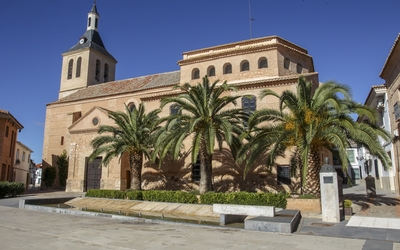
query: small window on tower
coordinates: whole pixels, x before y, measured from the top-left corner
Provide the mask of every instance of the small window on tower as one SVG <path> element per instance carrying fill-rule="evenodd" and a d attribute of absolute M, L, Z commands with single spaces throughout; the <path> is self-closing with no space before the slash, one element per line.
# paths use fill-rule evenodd
<path fill-rule="evenodd" d="M 68 65 L 68 70 L 67 79 L 72 79 L 73 64 L 73 59 L 70 59 Z"/>
<path fill-rule="evenodd" d="M 285 69 L 289 69 L 290 67 L 290 60 L 288 58 L 284 58 L 284 67 Z"/>
<path fill-rule="evenodd" d="M 96 60 L 96 65 L 95 78 L 96 82 L 99 82 L 100 80 L 100 64 L 101 66 L 100 60 Z"/>
<path fill-rule="evenodd" d="M 98 19 L 96 17 L 95 22 L 95 28 L 98 28 Z"/>
<path fill-rule="evenodd" d="M 80 56 L 77 60 L 76 72 L 76 76 L 77 78 L 80 77 L 81 71 L 81 63 L 82 59 Z"/>
<path fill-rule="evenodd" d="M 223 74 L 231 74 L 232 72 L 232 65 L 229 63 L 228 63 L 224 65 L 223 70 Z"/>
<path fill-rule="evenodd" d="M 263 57 L 259 59 L 259 61 L 258 65 L 260 69 L 263 68 L 268 68 L 268 62 L 267 58 Z"/>
<path fill-rule="evenodd" d="M 88 27 L 90 27 L 91 23 L 91 17 L 89 17 L 88 22 Z"/>
<path fill-rule="evenodd" d="M 250 67 L 249 66 L 249 62 L 246 60 L 241 62 L 240 71 L 249 71 Z"/>
<path fill-rule="evenodd" d="M 104 82 L 108 82 L 109 67 L 108 64 L 105 64 L 104 67 Z"/>
<path fill-rule="evenodd" d="M 215 67 L 213 66 L 209 66 L 207 72 L 208 72 L 207 75 L 210 76 L 215 76 Z"/>
<path fill-rule="evenodd" d="M 199 79 L 200 77 L 200 72 L 198 68 L 194 68 L 196 69 L 193 69 L 192 74 L 192 79 Z"/>

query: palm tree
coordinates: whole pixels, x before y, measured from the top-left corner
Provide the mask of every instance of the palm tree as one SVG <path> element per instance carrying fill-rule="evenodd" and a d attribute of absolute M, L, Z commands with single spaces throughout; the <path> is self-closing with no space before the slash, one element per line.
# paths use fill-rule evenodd
<path fill-rule="evenodd" d="M 267 109 L 256 111 L 249 119 L 249 132 L 252 136 L 248 144 L 244 145 L 239 153 L 243 162 L 246 153 L 251 154 L 247 161 L 247 169 L 252 165 L 259 154 L 266 152 L 267 158 L 267 165 L 272 166 L 278 156 L 284 156 L 288 151 L 292 151 L 292 160 L 301 171 L 302 193 L 319 195 L 320 191 L 319 177 L 320 165 L 319 150 L 323 147 L 332 151 L 337 150 L 345 172 L 347 171 L 348 164 L 346 148 L 354 143 L 365 146 L 372 154 L 377 156 L 385 167 L 389 166 L 390 159 L 379 143 L 379 136 L 386 140 L 390 139 L 389 134 L 384 130 L 374 125 L 376 114 L 375 110 L 355 102 L 351 99 L 351 93 L 349 87 L 333 82 L 328 82 L 320 86 L 313 91 L 313 84 L 303 78 L 299 78 L 297 90 L 297 94 L 289 90 L 285 91 L 280 95 L 268 89 L 264 90 L 260 95 L 261 99 L 267 96 L 274 96 L 279 98 L 280 106 L 279 110 Z M 353 120 L 352 115 L 367 116 L 372 123 L 358 123 Z"/>
<path fill-rule="evenodd" d="M 242 119 L 248 116 L 242 109 L 232 108 L 228 106 L 236 106 L 236 100 L 241 96 L 221 95 L 227 91 L 236 91 L 237 87 L 228 85 L 226 81 L 219 86 L 217 81 L 210 84 L 207 76 L 205 76 L 200 84 L 194 85 L 188 83 L 175 87 L 184 92 L 178 96 L 165 98 L 161 102 L 162 107 L 168 104 L 176 105 L 180 108 L 177 113 L 166 118 L 167 122 L 162 134 L 159 138 L 155 153 L 162 159 L 170 152 L 175 160 L 179 157 L 184 140 L 188 138 L 191 142 L 191 156 L 192 162 L 196 162 L 199 155 L 200 161 L 200 181 L 199 190 L 201 194 L 212 190 L 212 158 L 216 142 L 221 150 L 225 141 L 230 147 L 234 156 L 240 144 L 239 136 L 242 132 Z"/>
<path fill-rule="evenodd" d="M 92 160 L 100 155 L 105 154 L 104 158 L 102 160 L 101 165 L 108 165 L 111 159 L 118 156 L 120 160 L 124 153 L 128 153 L 131 176 L 131 189 L 137 190 L 141 190 L 141 177 L 143 161 L 144 157 L 151 159 L 150 155 L 153 148 L 155 135 L 160 127 L 159 125 L 160 121 L 158 115 L 161 110 L 155 110 L 146 114 L 144 105 L 141 103 L 138 108 L 133 108 L 125 107 L 125 112 L 115 111 L 117 112 L 109 111 L 109 118 L 115 121 L 116 126 L 102 125 L 99 127 L 98 134 L 106 134 L 95 138 L 90 142 L 94 150 L 88 159 Z"/>

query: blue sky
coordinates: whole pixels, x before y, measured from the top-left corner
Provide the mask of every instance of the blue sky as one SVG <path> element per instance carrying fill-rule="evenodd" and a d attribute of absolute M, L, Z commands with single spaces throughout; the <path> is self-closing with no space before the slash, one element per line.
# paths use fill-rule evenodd
<path fill-rule="evenodd" d="M 389 52 L 400 30 L 400 1 L 342 0 L 329 1 L 315 0 L 251 0 L 252 26 L 252 38 L 277 35 L 306 49 L 313 58 L 315 69 L 319 74 L 321 82 L 332 80 L 347 84 L 353 89 L 353 96 L 356 101 L 364 103 L 371 86 L 385 83 L 379 76 Z M 0 66 L 1 70 L 0 85 L 0 108 L 10 111 L 25 127 L 18 135 L 18 140 L 34 150 L 32 157 L 36 163 L 41 163 L 46 104 L 57 100 L 61 74 L 61 54 L 77 43 L 80 36 L 85 32 L 87 15 L 93 5 L 93 0 L 1 0 L 0 5 Z M 107 49 L 118 61 L 116 73 L 116 80 L 158 73 L 178 70 L 177 61 L 182 58 L 182 52 L 249 39 L 249 0 L 97 0 L 97 5 L 100 16 L 99 31 Z"/>

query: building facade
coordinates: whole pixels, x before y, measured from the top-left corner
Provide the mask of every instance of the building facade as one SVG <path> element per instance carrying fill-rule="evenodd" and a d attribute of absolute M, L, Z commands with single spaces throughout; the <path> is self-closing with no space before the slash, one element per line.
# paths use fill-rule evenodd
<path fill-rule="evenodd" d="M 358 159 L 359 161 L 359 171 L 360 179 L 363 180 L 369 175 L 375 178 L 375 183 L 377 190 L 382 190 L 392 192 L 396 191 L 395 179 L 394 156 L 394 147 L 392 142 L 387 142 L 381 139 L 380 142 L 392 161 L 392 165 L 385 169 L 378 158 L 370 154 L 368 150 L 361 146 L 358 151 L 359 155 Z M 392 130 L 391 127 L 389 107 L 388 103 L 389 103 L 386 86 L 384 85 L 379 85 L 377 86 L 372 86 L 368 96 L 365 102 L 366 105 L 376 109 L 377 115 L 376 125 L 384 129 L 390 134 Z M 358 121 L 361 122 L 368 122 L 367 118 L 361 116 Z M 365 184 L 364 181 L 360 181 L 361 184 Z"/>
<path fill-rule="evenodd" d="M 400 43 L 400 33 L 396 39 L 391 49 L 381 72 L 380 76 L 385 82 L 384 84 L 386 88 L 387 98 L 388 111 L 390 119 L 391 130 L 391 134 L 393 137 L 393 150 L 392 167 L 395 177 L 395 189 L 397 194 L 400 194 L 400 154 L 399 150 L 400 144 L 399 129 L 400 131 Z"/>
<path fill-rule="evenodd" d="M 16 144 L 18 133 L 23 127 L 13 115 L 9 112 L 5 110 L 0 110 L 0 170 L 0 181 L 13 181 L 13 167 L 15 163 L 15 152 Z"/>
<path fill-rule="evenodd" d="M 237 93 L 229 92 L 224 94 L 245 96 L 239 105 L 245 108 L 257 109 L 267 107 L 278 107 L 278 99 L 272 97 L 261 101 L 258 98 L 260 91 L 269 88 L 278 93 L 288 90 L 295 91 L 299 77 L 303 76 L 314 83 L 315 88 L 319 85 L 318 74 L 315 70 L 312 58 L 305 49 L 277 36 L 264 37 L 210 47 L 183 53 L 183 58 L 178 63 L 180 69 L 175 71 L 115 81 L 116 60 L 105 48 L 98 32 L 98 21 L 99 15 L 95 4 L 88 15 L 87 29 L 76 45 L 63 54 L 59 99 L 47 105 L 43 152 L 43 169 L 49 166 L 55 166 L 56 157 L 67 149 L 69 160 L 68 177 L 66 191 L 83 191 L 94 188 L 126 190 L 130 187 L 130 172 L 127 156 L 120 159 L 113 159 L 107 167 L 99 168 L 100 158 L 88 163 L 88 156 L 93 152 L 89 142 L 97 136 L 98 127 L 105 124 L 114 125 L 108 117 L 108 111 L 124 111 L 125 105 L 138 105 L 143 102 L 147 112 L 160 107 L 160 100 L 164 97 L 178 94 L 172 87 L 184 83 L 197 84 L 206 74 L 212 82 L 216 80 L 236 85 L 239 89 Z M 299 184 L 297 180 L 289 176 L 289 157 L 279 158 L 274 169 L 268 169 L 261 163 L 253 167 L 246 179 L 243 179 L 243 168 L 234 162 L 228 150 L 216 151 L 213 158 L 213 188 L 219 191 L 236 190 L 280 190 L 284 188 L 295 189 Z M 198 185 L 193 168 L 195 164 L 190 161 L 190 156 L 184 154 L 180 160 L 166 162 L 160 167 L 146 162 L 142 173 L 143 189 L 196 189 Z M 173 112 L 173 107 L 167 106 L 162 111 L 161 116 L 167 116 Z M 190 150 L 189 145 L 184 145 L 186 152 Z"/>
<path fill-rule="evenodd" d="M 31 176 L 30 172 L 31 160 L 31 155 L 33 152 L 31 149 L 22 143 L 18 141 L 17 141 L 16 145 L 15 156 L 15 163 L 13 167 L 13 181 L 15 182 L 19 182 L 24 184 L 25 189 L 28 189 L 30 182 Z"/>

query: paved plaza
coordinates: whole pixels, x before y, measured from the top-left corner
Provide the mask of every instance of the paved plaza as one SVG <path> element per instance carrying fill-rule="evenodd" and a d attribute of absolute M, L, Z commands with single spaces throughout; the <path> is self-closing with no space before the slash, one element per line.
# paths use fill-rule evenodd
<path fill-rule="evenodd" d="M 151 223 L 139 221 L 116 219 L 112 219 L 102 216 L 89 216 L 55 213 L 18 209 L 19 198 L 0 199 L 0 249 L 158 249 L 353 249 L 393 249 L 400 250 L 400 218 L 393 217 L 387 218 L 383 217 L 363 216 L 355 215 L 339 223 L 323 223 L 319 218 L 303 218 L 299 227 L 295 233 L 288 235 L 222 227 L 197 225 L 190 225 L 179 223 Z M 58 192 L 54 193 L 42 193 L 36 197 L 34 193 L 23 198 L 27 199 L 33 199 L 37 198 L 71 196 L 71 193 Z M 83 193 L 75 193 L 76 197 Z M 349 190 L 355 192 L 358 190 Z"/>
<path fill-rule="evenodd" d="M 282 235 L 273 233 L 257 232 L 223 228 L 188 225 L 166 224 L 136 223 L 114 220 L 106 218 L 70 215 L 36 211 L 32 211 L 0 206 L 0 225 L 0 243 L 1 249 L 126 249 L 257 249 L 363 249 L 366 240 L 293 234 L 289 235 Z M 400 244 L 391 244 L 393 249 L 400 249 Z"/>

